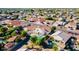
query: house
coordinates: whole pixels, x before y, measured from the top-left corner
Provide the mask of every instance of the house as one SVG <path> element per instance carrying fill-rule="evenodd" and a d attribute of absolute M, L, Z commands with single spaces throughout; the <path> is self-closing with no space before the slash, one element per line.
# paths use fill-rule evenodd
<path fill-rule="evenodd" d="M 51 35 L 51 36 L 60 34 L 61 33 L 63 32 L 61 31 L 56 31 L 56 32 Z"/>
<path fill-rule="evenodd" d="M 5 20 L 4 23 L 8 25 L 12 25 L 13 27 L 22 26 L 23 26 L 23 27 L 28 25 L 29 24 L 25 21 L 19 20 Z"/>
<path fill-rule="evenodd" d="M 52 36 L 56 36 L 63 39 L 62 40 L 62 42 L 66 43 L 67 41 L 72 35 L 61 31 L 58 31 L 51 35 Z M 57 39 L 57 40 L 61 40 L 61 39 Z"/>
<path fill-rule="evenodd" d="M 37 22 L 38 21 L 42 23 L 43 22 L 45 22 L 45 19 L 40 17 L 38 18 L 32 18 L 28 19 L 28 21 L 33 22 Z"/>
<path fill-rule="evenodd" d="M 65 25 L 65 22 L 59 21 L 55 21 L 57 22 L 53 23 L 53 26 L 57 26 L 56 27 L 60 25 L 62 26 Z"/>
<path fill-rule="evenodd" d="M 60 48 L 64 48 L 65 46 L 65 44 L 69 39 L 72 35 L 61 31 L 58 31 L 49 36 L 52 37 L 56 40 L 54 41 L 58 43 L 56 44 L 58 44 Z"/>
<path fill-rule="evenodd" d="M 50 32 L 51 31 L 51 27 L 50 27 L 46 25 L 44 25 L 40 26 L 41 29 L 47 31 L 45 32 Z"/>
<path fill-rule="evenodd" d="M 21 22 L 18 20 L 5 20 L 5 22 L 4 20 L 5 24 L 12 25 L 15 27 L 17 26 L 21 26 Z"/>
<path fill-rule="evenodd" d="M 17 36 L 14 36 L 8 39 L 6 40 L 9 42 L 14 42 L 16 40 Z"/>
<path fill-rule="evenodd" d="M 64 32 L 61 33 L 57 35 L 60 36 L 63 40 L 64 43 L 66 43 L 72 35 Z"/>
<path fill-rule="evenodd" d="M 79 35 L 79 30 L 74 30 L 73 32 L 74 34 Z"/>
<path fill-rule="evenodd" d="M 72 34 L 79 35 L 79 30 L 75 30 L 67 29 L 67 33 L 68 32 Z"/>
<path fill-rule="evenodd" d="M 33 34 L 35 34 L 39 36 L 45 35 L 43 34 L 46 32 L 43 32 L 45 31 L 40 28 L 36 28 L 33 32 Z"/>
<path fill-rule="evenodd" d="M 45 22 L 45 18 L 39 17 L 38 20 L 39 21 L 42 23 Z"/>
<path fill-rule="evenodd" d="M 64 26 L 67 28 L 71 28 L 69 29 L 75 30 L 76 29 L 76 25 L 77 21 L 74 21 L 74 20 L 70 22 L 66 25 Z"/>
<path fill-rule="evenodd" d="M 27 31 L 31 31 L 35 30 L 36 26 L 35 25 L 31 26 L 33 25 L 25 27 L 24 26 L 24 30 Z"/>
<path fill-rule="evenodd" d="M 11 23 L 11 25 L 15 26 L 13 27 L 21 26 L 22 25 L 21 21 L 17 20 L 13 20 L 9 22 Z"/>
<path fill-rule="evenodd" d="M 37 20 L 37 18 L 29 18 L 28 21 L 32 22 L 36 22 Z"/>
<path fill-rule="evenodd" d="M 36 25 L 42 25 L 44 24 L 39 21 L 37 21 L 33 23 Z"/>
<path fill-rule="evenodd" d="M 52 25 L 57 27 L 58 25 L 58 21 L 57 21 L 53 23 L 54 24 Z"/>
<path fill-rule="evenodd" d="M 68 41 L 67 41 L 65 45 L 66 45 L 65 48 L 65 49 L 69 49 L 71 51 L 76 51 L 77 49 L 77 38 L 73 36 L 71 37 L 70 37 Z"/>
<path fill-rule="evenodd" d="M 52 26 L 54 22 L 55 21 L 50 20 L 46 20 L 44 23 L 44 25 L 48 25 L 49 27 L 53 27 Z"/>
<path fill-rule="evenodd" d="M 53 37 L 55 40 L 62 41 L 63 40 L 60 36 L 56 35 L 53 35 Z"/>
<path fill-rule="evenodd" d="M 28 26 L 23 29 L 26 31 L 28 31 L 29 34 L 33 34 L 36 33 L 43 34 L 41 35 L 47 34 L 51 31 L 51 27 L 44 25 L 30 25 L 32 26 Z"/>
<path fill-rule="evenodd" d="M 8 49 L 14 46 L 14 43 L 8 43 L 6 44 L 5 44 L 4 48 L 7 49 Z"/>
<path fill-rule="evenodd" d="M 3 21 L 5 24 L 10 24 L 10 20 L 7 19 Z"/>

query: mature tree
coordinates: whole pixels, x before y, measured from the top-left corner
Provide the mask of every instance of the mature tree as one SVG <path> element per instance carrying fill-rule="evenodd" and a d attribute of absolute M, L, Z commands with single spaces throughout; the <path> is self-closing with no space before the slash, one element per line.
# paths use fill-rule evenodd
<path fill-rule="evenodd" d="M 11 37 L 11 35 L 6 35 L 5 34 L 4 39 L 7 39 Z"/>
<path fill-rule="evenodd" d="M 49 37 L 49 35 L 45 35 L 45 36 L 46 41 Z"/>
<path fill-rule="evenodd" d="M 0 30 L 2 32 L 6 32 L 8 29 L 4 27 L 1 27 Z"/>
<path fill-rule="evenodd" d="M 0 10 L 0 14 L 2 14 L 2 10 Z"/>
<path fill-rule="evenodd" d="M 51 28 L 52 29 L 50 30 L 54 32 L 56 29 L 56 27 L 54 26 Z"/>
<path fill-rule="evenodd" d="M 54 25 L 51 29 L 51 32 L 48 34 L 51 34 L 55 32 L 56 28 Z"/>
<path fill-rule="evenodd" d="M 40 37 L 36 36 L 32 36 L 31 35 L 30 40 L 37 45 L 39 45 L 43 42 L 44 42 L 45 37 Z"/>
<path fill-rule="evenodd" d="M 37 37 L 36 44 L 39 45 L 43 42 L 44 42 L 44 38 L 46 37 Z"/>
<path fill-rule="evenodd" d="M 16 34 L 17 36 L 16 31 L 13 31 L 11 34 L 12 36 L 16 36 Z"/>
<path fill-rule="evenodd" d="M 21 32 L 21 36 L 24 37 L 26 36 L 27 32 L 23 30 Z"/>
<path fill-rule="evenodd" d="M 53 49 L 54 51 L 58 51 L 58 45 L 55 43 L 53 43 Z"/>
<path fill-rule="evenodd" d="M 10 35 L 16 30 L 13 28 L 9 28 L 11 29 L 8 29 L 7 33 L 4 34 L 9 35 Z"/>
<path fill-rule="evenodd" d="M 0 25 L 0 28 L 4 26 Z"/>
<path fill-rule="evenodd" d="M 17 36 L 16 40 L 14 41 L 16 42 L 20 42 L 21 41 L 21 37 Z"/>
<path fill-rule="evenodd" d="M 45 19 L 48 20 L 53 20 L 53 18 L 49 16 Z"/>
<path fill-rule="evenodd" d="M 50 37 L 50 40 L 54 41 L 54 37 Z"/>
<path fill-rule="evenodd" d="M 33 43 L 35 43 L 37 39 L 37 36 L 31 36 L 30 39 Z"/>
<path fill-rule="evenodd" d="M 14 15 L 14 17 L 13 15 L 14 19 L 18 19 L 19 15 Z"/>
<path fill-rule="evenodd" d="M 17 26 L 19 27 L 15 27 L 14 29 L 19 31 L 23 30 L 22 26 Z"/>
<path fill-rule="evenodd" d="M 26 21 L 27 20 L 26 17 L 22 19 Z"/>

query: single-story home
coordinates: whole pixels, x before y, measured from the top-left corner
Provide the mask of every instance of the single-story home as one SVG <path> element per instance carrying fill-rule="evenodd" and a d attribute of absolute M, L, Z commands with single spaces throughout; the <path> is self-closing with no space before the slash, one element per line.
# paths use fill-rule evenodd
<path fill-rule="evenodd" d="M 58 31 L 56 32 L 51 35 L 50 36 L 54 38 L 55 42 L 57 42 L 57 43 L 59 46 L 60 47 L 64 48 L 65 47 L 65 43 L 69 40 L 70 37 L 72 37 L 72 35 L 61 31 Z M 61 45 L 62 43 L 62 47 Z"/>
<path fill-rule="evenodd" d="M 9 42 L 14 42 L 16 40 L 17 36 L 14 36 L 8 39 L 6 40 Z"/>
<path fill-rule="evenodd" d="M 4 48 L 5 46 L 5 49 L 8 49 L 14 46 L 14 43 L 6 43 L 8 44 L 5 44 Z"/>

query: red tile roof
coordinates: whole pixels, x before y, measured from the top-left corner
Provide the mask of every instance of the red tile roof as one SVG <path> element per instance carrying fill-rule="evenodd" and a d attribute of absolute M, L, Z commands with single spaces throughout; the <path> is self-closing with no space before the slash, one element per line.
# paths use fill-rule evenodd
<path fill-rule="evenodd" d="M 50 27 L 45 25 L 43 25 L 39 26 L 40 29 L 48 31 L 51 31 L 51 28 Z M 31 31 L 36 29 L 38 26 L 32 25 L 27 27 L 26 26 L 27 30 Z"/>
<path fill-rule="evenodd" d="M 36 22 L 37 20 L 37 18 L 32 18 L 28 19 L 29 21 Z"/>
<path fill-rule="evenodd" d="M 12 20 L 11 23 L 12 25 L 16 26 L 20 26 L 21 25 L 21 21 L 16 20 Z"/>
<path fill-rule="evenodd" d="M 15 39 L 16 41 L 17 36 L 14 36 L 10 38 L 6 41 L 13 42 Z"/>
<path fill-rule="evenodd" d="M 45 22 L 45 19 L 43 18 L 30 18 L 29 21 L 36 22 L 36 21 Z"/>
<path fill-rule="evenodd" d="M 9 48 L 10 48 L 15 44 L 13 43 L 7 43 L 4 47 L 8 49 Z"/>
<path fill-rule="evenodd" d="M 43 25 L 44 26 L 40 26 L 40 28 L 47 31 L 51 31 L 51 28 L 49 26 Z"/>
<path fill-rule="evenodd" d="M 43 22 L 45 22 L 45 19 L 43 18 L 38 18 L 38 21 Z"/>
<path fill-rule="evenodd" d="M 28 29 L 26 30 L 32 31 L 30 30 L 35 30 L 36 26 L 32 25 L 34 26 L 30 26 L 26 27 Z"/>

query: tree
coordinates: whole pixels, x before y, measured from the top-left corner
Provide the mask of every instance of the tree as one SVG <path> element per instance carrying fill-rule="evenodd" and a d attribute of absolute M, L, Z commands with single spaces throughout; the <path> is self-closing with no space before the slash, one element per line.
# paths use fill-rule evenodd
<path fill-rule="evenodd" d="M 56 30 L 56 27 L 54 26 L 53 25 L 52 30 Z"/>
<path fill-rule="evenodd" d="M 21 36 L 24 37 L 26 36 L 27 32 L 23 30 L 21 32 Z"/>
<path fill-rule="evenodd" d="M 13 25 L 7 25 L 8 28 L 13 28 Z"/>
<path fill-rule="evenodd" d="M 35 12 L 33 11 L 35 10 L 31 9 L 31 13 Z"/>
<path fill-rule="evenodd" d="M 0 30 L 2 32 L 6 32 L 8 29 L 4 27 L 1 27 Z"/>
<path fill-rule="evenodd" d="M 45 36 L 46 41 L 49 37 L 49 35 L 45 35 Z"/>
<path fill-rule="evenodd" d="M 37 39 L 37 36 L 31 36 L 30 39 L 33 43 L 35 43 Z"/>
<path fill-rule="evenodd" d="M 10 28 L 8 31 L 9 35 L 10 34 L 15 31 L 15 28 Z"/>
<path fill-rule="evenodd" d="M 13 17 L 14 19 L 18 19 L 19 15 L 14 15 Z"/>
<path fill-rule="evenodd" d="M 16 31 L 13 31 L 11 34 L 12 36 L 16 36 L 16 34 L 17 36 Z"/>
<path fill-rule="evenodd" d="M 5 34 L 4 39 L 7 39 L 11 37 L 11 35 L 6 35 Z"/>
<path fill-rule="evenodd" d="M 0 28 L 4 26 L 0 25 Z"/>
<path fill-rule="evenodd" d="M 53 20 L 53 18 L 49 16 L 45 19 L 48 20 Z"/>
<path fill-rule="evenodd" d="M 50 37 L 50 40 L 54 41 L 54 37 Z"/>
<path fill-rule="evenodd" d="M 16 40 L 14 41 L 16 42 L 20 42 L 21 41 L 21 37 L 17 36 Z"/>
<path fill-rule="evenodd" d="M 54 25 L 51 29 L 51 31 L 55 32 L 56 28 Z"/>
<path fill-rule="evenodd" d="M 44 42 L 45 37 L 41 37 L 35 36 L 31 36 L 30 39 L 34 44 L 39 45 L 43 42 Z"/>
<path fill-rule="evenodd" d="M 58 51 L 58 45 L 55 43 L 53 43 L 53 49 L 54 51 Z"/>
<path fill-rule="evenodd" d="M 15 27 L 14 29 L 19 31 L 23 30 L 22 26 L 17 26 L 19 27 Z"/>
<path fill-rule="evenodd" d="M 26 21 L 27 20 L 26 17 L 22 19 Z"/>
<path fill-rule="evenodd" d="M 51 34 L 55 32 L 56 28 L 54 25 L 51 29 L 51 32 L 48 34 Z"/>
<path fill-rule="evenodd" d="M 39 45 L 43 42 L 44 42 L 44 37 L 37 37 L 36 44 Z"/>
<path fill-rule="evenodd" d="M 0 42 L 0 51 L 3 51 L 4 45 L 4 41 Z"/>
<path fill-rule="evenodd" d="M 0 14 L 2 14 L 2 10 L 0 10 Z"/>

